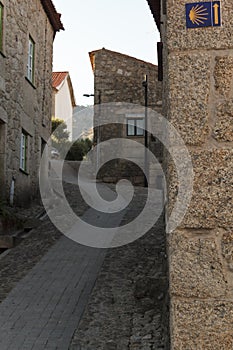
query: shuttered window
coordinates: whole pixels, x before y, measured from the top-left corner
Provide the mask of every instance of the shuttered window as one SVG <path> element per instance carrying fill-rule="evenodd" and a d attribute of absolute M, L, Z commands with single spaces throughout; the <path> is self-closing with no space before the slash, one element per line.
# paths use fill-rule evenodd
<path fill-rule="evenodd" d="M 32 83 L 34 83 L 34 73 L 35 49 L 35 44 L 31 37 L 29 37 L 28 48 L 28 54 L 27 71 L 27 76 L 28 80 Z"/>
<path fill-rule="evenodd" d="M 26 172 L 27 170 L 27 141 L 28 137 L 26 133 L 23 130 L 21 134 L 20 152 L 20 169 Z"/>

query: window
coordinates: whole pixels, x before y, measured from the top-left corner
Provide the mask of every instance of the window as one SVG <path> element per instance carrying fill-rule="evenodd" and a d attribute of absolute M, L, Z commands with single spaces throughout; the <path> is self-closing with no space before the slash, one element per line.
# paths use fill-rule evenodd
<path fill-rule="evenodd" d="M 23 130 L 21 134 L 20 152 L 20 169 L 26 172 L 27 170 L 27 145 L 28 137 L 27 135 Z"/>
<path fill-rule="evenodd" d="M 27 77 L 29 81 L 33 83 L 34 81 L 34 62 L 35 48 L 35 44 L 31 37 L 29 37 L 28 48 L 28 54 L 27 71 Z"/>
<path fill-rule="evenodd" d="M 4 50 L 3 49 L 3 14 L 4 8 L 1 2 L 0 3 L 0 51 Z"/>
<path fill-rule="evenodd" d="M 135 119 L 129 118 L 131 119 L 127 119 L 127 136 L 143 136 L 144 134 L 144 119 L 142 118 L 133 118 Z"/>
<path fill-rule="evenodd" d="M 43 153 L 45 149 L 47 143 L 46 142 L 42 137 L 41 139 L 41 158 L 43 155 Z"/>

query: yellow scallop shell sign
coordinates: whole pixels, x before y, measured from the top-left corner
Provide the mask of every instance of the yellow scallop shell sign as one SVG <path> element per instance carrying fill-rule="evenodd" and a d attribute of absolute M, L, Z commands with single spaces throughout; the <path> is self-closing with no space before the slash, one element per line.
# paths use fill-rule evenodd
<path fill-rule="evenodd" d="M 220 1 L 213 1 L 209 2 L 204 2 L 192 3 L 186 4 L 186 27 L 189 28 L 211 27 L 221 26 L 221 5 Z"/>

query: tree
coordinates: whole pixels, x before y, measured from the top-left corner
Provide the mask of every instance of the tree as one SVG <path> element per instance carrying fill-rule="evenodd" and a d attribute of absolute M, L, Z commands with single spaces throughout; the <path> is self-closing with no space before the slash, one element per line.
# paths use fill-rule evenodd
<path fill-rule="evenodd" d="M 52 146 L 56 148 L 59 152 L 61 156 L 61 157 L 65 157 L 66 160 L 78 161 L 82 161 L 86 154 L 91 150 L 92 146 L 92 142 L 91 140 L 87 138 L 84 140 L 78 140 L 72 143 L 69 140 L 69 132 L 68 132 L 66 123 L 62 120 L 57 118 L 53 118 L 52 121 Z"/>
<path fill-rule="evenodd" d="M 64 143 L 68 142 L 69 138 L 69 132 L 67 129 L 67 125 L 64 121 L 64 120 L 56 118 L 52 118 L 52 143 L 54 147 L 55 147 L 60 144 L 64 144 Z"/>

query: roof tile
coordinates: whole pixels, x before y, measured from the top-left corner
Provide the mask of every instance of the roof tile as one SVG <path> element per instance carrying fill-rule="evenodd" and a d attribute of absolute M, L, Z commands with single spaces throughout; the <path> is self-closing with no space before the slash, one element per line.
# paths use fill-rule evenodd
<path fill-rule="evenodd" d="M 69 74 L 68 72 L 53 72 L 52 75 L 52 87 L 56 89 L 57 89 Z"/>
<path fill-rule="evenodd" d="M 74 94 L 73 87 L 69 73 L 70 72 L 65 71 L 63 72 L 53 72 L 52 75 L 52 87 L 57 91 L 58 91 L 60 86 L 66 78 L 67 80 L 68 86 L 69 88 L 72 105 L 74 108 L 76 105 L 76 103 Z"/>

